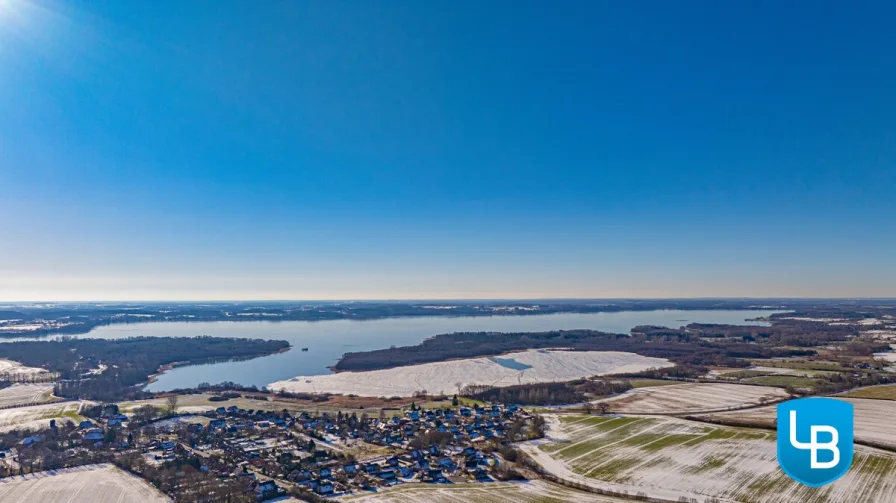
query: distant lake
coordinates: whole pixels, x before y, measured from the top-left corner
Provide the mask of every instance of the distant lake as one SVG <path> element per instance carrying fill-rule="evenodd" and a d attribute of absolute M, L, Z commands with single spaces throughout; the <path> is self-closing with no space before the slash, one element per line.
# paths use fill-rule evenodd
<path fill-rule="evenodd" d="M 316 375 L 332 373 L 327 367 L 336 363 L 344 353 L 418 344 L 425 339 L 442 333 L 480 331 L 513 332 L 583 329 L 591 329 L 614 333 L 627 333 L 637 325 L 659 325 L 677 328 L 691 323 L 746 324 L 745 320 L 769 315 L 781 311 L 765 310 L 660 310 L 656 311 L 630 311 L 606 313 L 565 313 L 542 315 L 474 317 L 422 317 L 390 318 L 366 321 L 338 320 L 319 321 L 171 322 L 119 324 L 102 326 L 77 337 L 111 339 L 140 336 L 166 336 L 181 337 L 202 335 L 287 340 L 293 347 L 287 352 L 249 360 L 179 367 L 165 373 L 146 388 L 150 391 L 162 391 L 195 386 L 202 382 L 215 383 L 227 381 L 260 386 L 301 375 Z M 750 322 L 756 326 L 768 323 Z"/>

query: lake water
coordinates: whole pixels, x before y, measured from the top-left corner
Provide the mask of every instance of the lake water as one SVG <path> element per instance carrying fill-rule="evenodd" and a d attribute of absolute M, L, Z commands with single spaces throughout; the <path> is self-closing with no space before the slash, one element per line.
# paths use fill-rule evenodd
<path fill-rule="evenodd" d="M 163 391 L 178 388 L 193 387 L 202 382 L 215 383 L 227 381 L 260 386 L 299 375 L 315 375 L 332 373 L 327 367 L 335 364 L 344 353 L 416 344 L 429 337 L 444 333 L 474 331 L 518 332 L 563 329 L 592 329 L 615 333 L 627 333 L 636 325 L 658 325 L 678 327 L 694 322 L 730 324 L 745 324 L 746 319 L 764 317 L 779 311 L 763 310 L 662 310 L 658 311 L 632 311 L 608 313 L 568 313 L 524 316 L 391 318 L 365 321 L 339 320 L 312 322 L 297 321 L 271 322 L 262 321 L 232 322 L 175 322 L 120 324 L 102 326 L 77 337 L 110 339 L 139 336 L 194 336 L 201 335 L 288 340 L 293 347 L 287 352 L 249 360 L 179 367 L 162 375 L 146 388 L 151 391 Z M 310 348 L 306 353 L 300 350 L 305 347 Z"/>

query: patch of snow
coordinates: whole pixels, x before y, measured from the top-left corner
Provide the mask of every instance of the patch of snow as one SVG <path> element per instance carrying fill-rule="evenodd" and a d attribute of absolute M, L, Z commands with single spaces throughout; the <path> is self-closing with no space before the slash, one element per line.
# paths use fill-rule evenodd
<path fill-rule="evenodd" d="M 632 353 L 605 351 L 570 351 L 528 350 L 502 356 L 505 364 L 496 362 L 494 357 L 483 357 L 400 367 L 389 369 L 361 372 L 345 372 L 327 375 L 301 376 L 269 384 L 268 389 L 295 392 L 351 394 L 362 396 L 411 396 L 415 391 L 424 390 L 431 394 L 455 394 L 465 385 L 507 386 L 540 382 L 557 382 L 598 375 L 637 372 L 653 368 L 662 368 L 674 365 L 666 359 L 646 357 Z M 507 358 L 511 360 L 518 369 L 510 368 L 506 365 Z"/>

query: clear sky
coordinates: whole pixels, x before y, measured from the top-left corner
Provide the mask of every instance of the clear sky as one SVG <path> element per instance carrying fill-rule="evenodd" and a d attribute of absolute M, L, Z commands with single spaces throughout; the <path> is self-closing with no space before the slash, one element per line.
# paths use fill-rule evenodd
<path fill-rule="evenodd" d="M 771 296 L 896 296 L 896 6 L 896 2 L 756 1 L 308 1 L 0 1 L 0 300 L 452 298 Z"/>

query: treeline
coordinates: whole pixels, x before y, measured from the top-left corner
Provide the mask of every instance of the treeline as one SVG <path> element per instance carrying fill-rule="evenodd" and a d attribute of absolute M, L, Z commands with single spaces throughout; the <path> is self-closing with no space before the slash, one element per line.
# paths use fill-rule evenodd
<path fill-rule="evenodd" d="M 346 353 L 333 368 L 338 371 L 372 370 L 470 357 L 497 355 L 510 351 L 550 347 L 580 347 L 584 345 L 596 345 L 625 347 L 627 336 L 590 330 L 572 330 L 528 333 L 463 332 L 437 335 L 415 346 L 395 347 L 379 350 Z"/>
<path fill-rule="evenodd" d="M 488 386 L 465 386 L 461 391 L 461 395 L 474 399 L 489 402 L 525 405 L 556 405 L 582 402 L 586 396 L 574 388 L 569 386 L 565 383 L 545 383 L 543 384 L 531 384 L 497 388 Z"/>
<path fill-rule="evenodd" d="M 469 385 L 462 388 L 461 395 L 470 398 L 488 402 L 524 405 L 557 405 L 579 403 L 591 398 L 607 396 L 624 392 L 632 388 L 631 384 L 627 381 L 587 380 L 583 379 L 569 382 L 541 383 L 518 385 L 506 387 L 497 387 L 478 385 Z"/>
<path fill-rule="evenodd" d="M 26 366 L 39 367 L 58 373 L 60 378 L 54 389 L 55 395 L 68 398 L 107 401 L 141 398 L 147 395 L 138 388 L 164 366 L 176 363 L 206 363 L 236 359 L 246 359 L 271 354 L 289 347 L 289 342 L 201 336 L 189 338 L 159 337 L 142 337 L 112 340 L 96 339 L 63 339 L 56 341 L 22 341 L 0 344 L 0 357 L 20 362 Z"/>
<path fill-rule="evenodd" d="M 665 358 L 682 365 L 719 366 L 742 367 L 748 365 L 742 360 L 815 355 L 813 350 L 785 349 L 769 344 L 757 344 L 739 339 L 718 341 L 705 339 L 699 330 L 670 329 L 665 327 L 650 327 L 650 330 L 635 332 L 631 335 L 613 334 L 591 330 L 566 330 L 542 332 L 510 333 L 481 332 L 444 334 L 428 339 L 417 345 L 362 352 L 346 353 L 333 368 L 338 371 L 352 371 L 373 370 L 456 359 L 498 355 L 509 352 L 531 349 L 560 347 L 578 351 L 624 351 L 652 357 Z M 722 330 L 720 325 L 713 330 Z"/>

